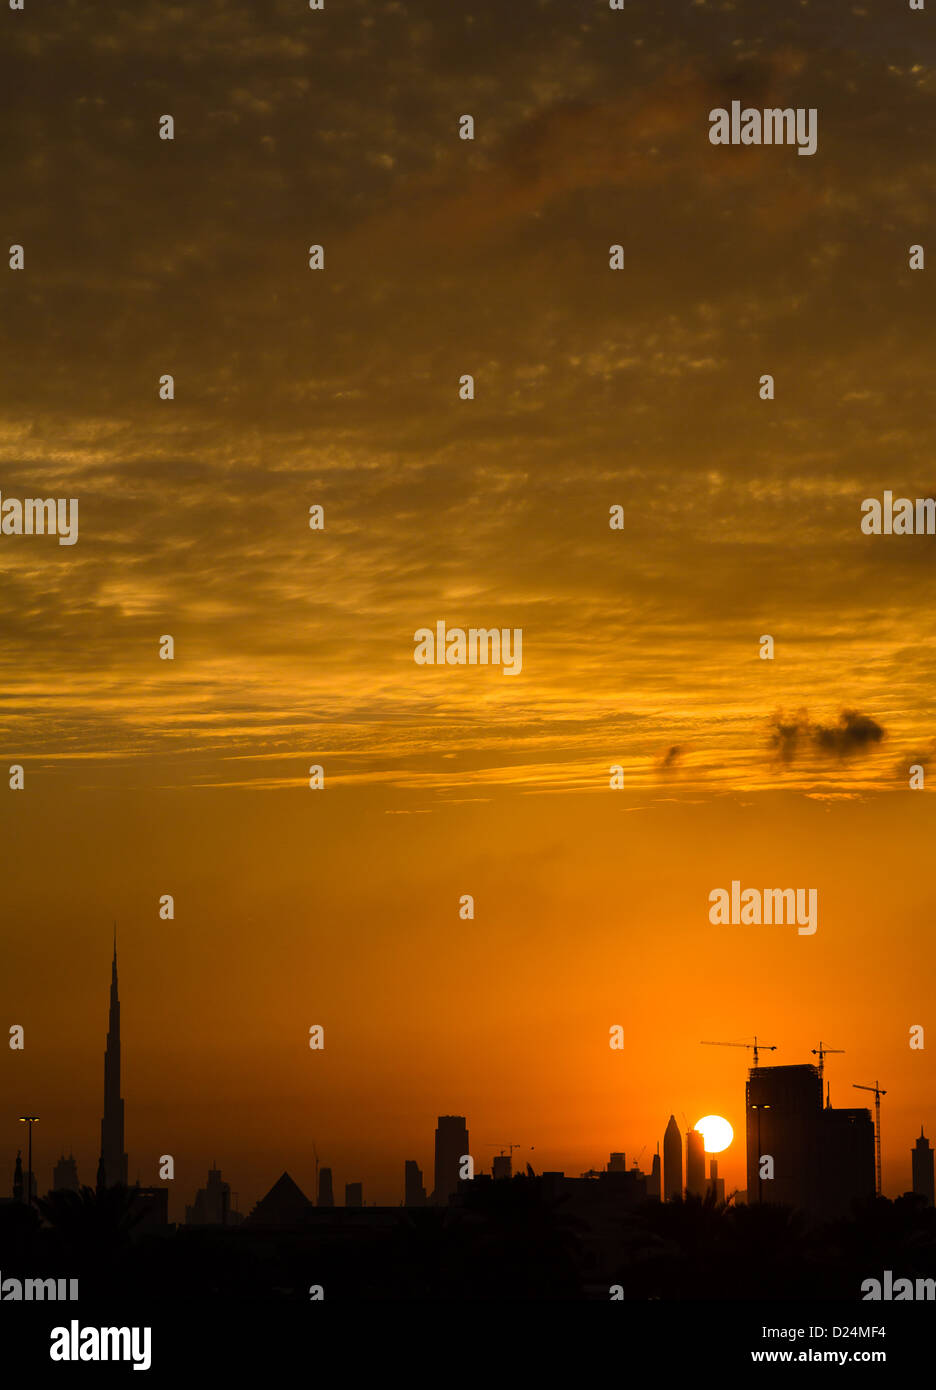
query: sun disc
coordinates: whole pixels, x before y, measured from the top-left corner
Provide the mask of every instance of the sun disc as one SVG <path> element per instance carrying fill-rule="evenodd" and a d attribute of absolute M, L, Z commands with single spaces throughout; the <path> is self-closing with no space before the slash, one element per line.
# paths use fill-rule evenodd
<path fill-rule="evenodd" d="M 731 1143 L 733 1139 L 733 1129 L 728 1121 L 718 1115 L 707 1115 L 698 1121 L 694 1128 L 703 1135 L 704 1148 L 707 1153 L 719 1153 L 726 1149 Z"/>

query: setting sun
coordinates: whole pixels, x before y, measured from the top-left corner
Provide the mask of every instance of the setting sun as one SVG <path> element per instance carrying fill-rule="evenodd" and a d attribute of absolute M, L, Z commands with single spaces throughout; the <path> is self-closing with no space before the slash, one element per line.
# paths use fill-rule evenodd
<path fill-rule="evenodd" d="M 707 1115 L 697 1122 L 694 1129 L 703 1135 L 705 1151 L 709 1153 L 718 1153 L 728 1148 L 733 1138 L 733 1129 L 729 1122 L 720 1116 L 712 1115 Z"/>

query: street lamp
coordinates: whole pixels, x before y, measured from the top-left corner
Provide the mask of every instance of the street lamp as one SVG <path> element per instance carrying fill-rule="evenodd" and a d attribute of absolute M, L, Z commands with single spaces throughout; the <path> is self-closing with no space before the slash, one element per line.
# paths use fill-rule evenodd
<path fill-rule="evenodd" d="M 770 1105 L 760 1105 L 752 1104 L 750 1108 L 757 1111 L 757 1152 L 758 1174 L 758 1203 L 762 1204 L 762 1187 L 761 1138 L 761 1110 L 771 1109 Z"/>
<path fill-rule="evenodd" d="M 26 1115 L 18 1117 L 20 1122 L 28 1123 L 28 1156 L 27 1205 L 32 1205 L 33 1195 L 32 1139 L 32 1125 L 39 1120 L 39 1116 L 35 1115 Z"/>

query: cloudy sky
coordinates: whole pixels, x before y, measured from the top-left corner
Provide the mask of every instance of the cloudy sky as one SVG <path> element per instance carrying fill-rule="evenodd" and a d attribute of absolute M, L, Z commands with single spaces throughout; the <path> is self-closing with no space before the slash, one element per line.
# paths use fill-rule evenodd
<path fill-rule="evenodd" d="M 920 979 L 933 969 L 930 799 L 907 782 L 934 747 L 933 537 L 863 536 L 860 503 L 870 495 L 932 496 L 932 272 L 907 268 L 932 226 L 934 42 L 931 16 L 894 5 L 634 0 L 620 13 L 598 0 L 330 1 L 317 13 L 297 1 L 43 5 L 2 16 L 4 246 L 22 244 L 26 269 L 1 277 L 0 492 L 79 499 L 79 543 L 0 534 L 0 766 L 24 765 L 26 790 L 2 793 L 4 937 L 0 1023 L 26 1026 L 27 1048 L 2 1062 L 11 1115 L 35 1108 L 48 1147 L 73 1143 L 86 1181 L 95 1174 L 111 919 L 119 919 L 130 1171 L 152 1182 L 159 1153 L 177 1154 L 177 1214 L 215 1157 L 248 1207 L 286 1167 L 309 1190 L 312 1139 L 340 1182 L 363 1179 L 368 1200 L 399 1200 L 404 1157 L 429 1163 L 435 1115 L 466 1112 L 479 1164 L 504 1140 L 534 1143 L 542 1165 L 576 1172 L 657 1143 L 671 1110 L 743 1117 L 744 1053 L 698 1048 L 699 1038 L 778 1034 L 776 1061 L 803 1062 L 821 1037 L 848 1050 L 830 1071 L 845 1106 L 853 1080 L 886 1084 L 885 1190 L 909 1186 L 909 1145 L 922 1120 L 936 1130 L 928 1054 L 907 1049 L 909 1026 L 928 1022 Z M 819 932 L 709 926 L 707 893 L 732 881 L 819 888 Z M 442 619 L 454 626 L 523 628 L 523 672 L 414 665 L 413 632 Z M 818 151 L 710 145 L 708 112 L 731 103 L 818 109 Z M 12 1165 L 19 1126 L 0 1123 L 0 1163 Z M 607 1049 L 611 1024 L 626 1025 L 628 1056 Z M 743 1187 L 743 1142 L 734 1145 L 727 1177 Z M 476 921 L 458 920 L 460 894 L 476 894 Z M 326 1026 L 325 1053 L 306 1047 L 310 1024 Z M 175 894 L 176 921 L 157 917 L 161 893 Z M 307 789 L 310 764 L 325 766 L 325 791 Z M 325 270 L 308 270 L 309 245 L 324 246 Z M 157 659 L 161 635 L 174 635 L 175 661 Z M 309 505 L 325 507 L 325 530 L 309 530 Z M 475 376 L 475 400 L 458 399 L 461 374 Z M 158 399 L 162 374 L 174 375 L 175 400 Z M 759 399 L 761 374 L 775 377 L 775 400 Z M 475 140 L 457 138 L 461 115 L 474 117 Z"/>

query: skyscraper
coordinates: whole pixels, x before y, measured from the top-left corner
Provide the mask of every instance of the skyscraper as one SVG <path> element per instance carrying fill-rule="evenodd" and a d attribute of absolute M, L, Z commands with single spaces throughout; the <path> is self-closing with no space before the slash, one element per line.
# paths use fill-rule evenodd
<path fill-rule="evenodd" d="M 230 1212 L 230 1185 L 222 1180 L 221 1170 L 213 1165 L 208 1170 L 207 1185 L 197 1191 L 193 1204 L 185 1206 L 185 1225 L 227 1225 Z"/>
<path fill-rule="evenodd" d="M 712 1192 L 717 1203 L 723 1205 L 725 1202 L 725 1180 L 718 1175 L 718 1160 L 713 1156 L 710 1161 L 710 1177 L 706 1188 L 706 1192 Z"/>
<path fill-rule="evenodd" d="M 750 1202 L 782 1203 L 807 1210 L 814 1209 L 817 1204 L 819 1181 L 818 1118 L 822 1111 L 822 1088 L 816 1067 L 808 1065 L 751 1068 L 749 1075 L 746 1098 L 747 1160 L 747 1191 Z M 762 1176 L 772 1168 L 773 1177 Z"/>
<path fill-rule="evenodd" d="M 116 934 L 115 929 L 110 996 L 109 1025 L 104 1063 L 105 1078 L 104 1097 L 104 1113 L 101 1124 L 101 1151 L 97 1179 L 98 1189 L 119 1184 L 128 1185 L 128 1159 L 124 1147 L 124 1101 L 120 1094 L 121 1053 L 120 1048 L 120 1007 L 118 993 Z"/>
<path fill-rule="evenodd" d="M 659 1202 L 662 1192 L 661 1161 L 658 1143 L 657 1152 L 653 1155 L 651 1171 L 647 1181 L 647 1196 Z"/>
<path fill-rule="evenodd" d="M 426 1193 L 423 1183 L 423 1177 L 417 1163 L 413 1160 L 406 1160 L 404 1176 L 405 1187 L 404 1192 L 404 1206 L 409 1207 L 422 1207 L 426 1205 Z"/>
<path fill-rule="evenodd" d="M 666 1200 L 678 1199 L 682 1197 L 682 1175 L 683 1171 L 682 1156 L 682 1137 L 675 1117 L 671 1115 L 664 1134 L 664 1195 Z"/>
<path fill-rule="evenodd" d="M 696 1130 L 688 1130 L 687 1138 L 686 1193 L 692 1195 L 703 1196 L 705 1189 L 705 1160 L 704 1139 L 702 1133 Z"/>
<path fill-rule="evenodd" d="M 439 1116 L 435 1137 L 435 1158 L 433 1204 L 446 1205 L 457 1190 L 461 1157 L 469 1153 L 469 1138 L 465 1116 Z"/>
<path fill-rule="evenodd" d="M 76 1160 L 71 1155 L 67 1157 L 63 1154 L 55 1164 L 53 1172 L 52 1191 L 78 1191 L 80 1186 Z"/>
<path fill-rule="evenodd" d="M 345 1207 L 363 1207 L 362 1182 L 352 1182 L 345 1185 Z"/>
<path fill-rule="evenodd" d="M 317 1200 L 318 1207 L 334 1207 L 332 1172 L 331 1167 L 325 1166 L 319 1170 L 319 1182 Z"/>
<path fill-rule="evenodd" d="M 922 1124 L 921 1131 L 912 1153 L 912 1192 L 925 1196 L 930 1206 L 936 1205 L 934 1198 L 934 1154 L 928 1139 L 924 1136 Z"/>
<path fill-rule="evenodd" d="M 749 1202 L 781 1203 L 826 1217 L 847 1215 L 852 1202 L 874 1194 L 874 1127 L 868 1110 L 823 1108 L 821 1084 L 816 1066 L 810 1065 L 751 1068 L 747 1085 L 747 1193 Z M 763 1176 L 772 1168 L 773 1176 Z"/>

